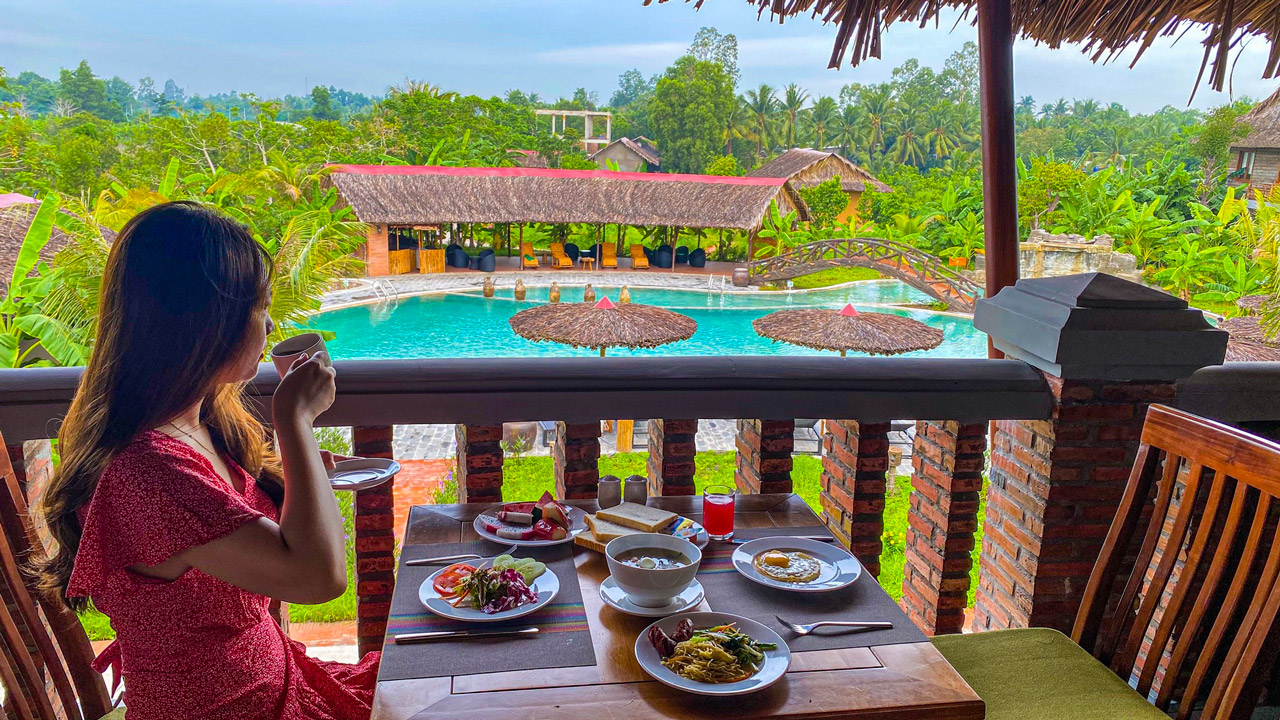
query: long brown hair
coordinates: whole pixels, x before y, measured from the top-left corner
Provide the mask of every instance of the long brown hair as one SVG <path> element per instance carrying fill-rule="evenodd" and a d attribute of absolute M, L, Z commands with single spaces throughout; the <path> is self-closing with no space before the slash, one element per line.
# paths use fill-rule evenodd
<path fill-rule="evenodd" d="M 219 375 L 242 353 L 255 313 L 269 303 L 272 259 L 244 227 L 208 207 L 188 202 L 172 202 L 152 207 L 138 214 L 122 229 L 109 253 L 102 282 L 96 344 L 58 437 L 61 462 L 37 507 L 58 546 L 37 566 L 43 588 L 80 610 L 87 600 L 65 596 L 82 530 L 77 512 L 91 500 L 100 476 L 114 455 L 130 444 L 140 432 L 159 426 L 203 399 L 201 416 L 218 448 L 263 484 L 281 488 L 278 462 L 270 452 L 263 426 L 245 409 L 242 384 L 219 383 Z"/>

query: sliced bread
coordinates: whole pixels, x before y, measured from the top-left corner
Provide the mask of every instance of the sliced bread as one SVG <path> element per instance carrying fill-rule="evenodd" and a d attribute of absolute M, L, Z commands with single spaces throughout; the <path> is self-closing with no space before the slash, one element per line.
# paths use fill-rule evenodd
<path fill-rule="evenodd" d="M 638 534 L 644 531 L 624 526 L 592 515 L 587 515 L 586 520 L 596 540 L 601 543 L 606 543 L 618 537 L 634 534 Z"/>
<path fill-rule="evenodd" d="M 599 511 L 596 515 L 597 519 L 603 519 L 616 524 L 646 532 L 657 532 L 664 528 L 677 518 L 678 514 L 645 505 L 625 502 L 613 507 Z"/>

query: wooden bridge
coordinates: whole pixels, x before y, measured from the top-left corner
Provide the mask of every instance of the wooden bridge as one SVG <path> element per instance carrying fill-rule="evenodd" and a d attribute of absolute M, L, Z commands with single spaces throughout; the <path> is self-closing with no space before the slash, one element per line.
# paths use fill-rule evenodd
<path fill-rule="evenodd" d="M 949 311 L 972 312 L 977 299 L 984 295 L 984 287 L 948 266 L 940 258 L 901 242 L 871 238 L 845 238 L 810 242 L 774 257 L 752 261 L 748 265 L 752 282 L 770 282 L 791 279 L 836 266 L 870 268 L 897 279 L 947 304 Z"/>

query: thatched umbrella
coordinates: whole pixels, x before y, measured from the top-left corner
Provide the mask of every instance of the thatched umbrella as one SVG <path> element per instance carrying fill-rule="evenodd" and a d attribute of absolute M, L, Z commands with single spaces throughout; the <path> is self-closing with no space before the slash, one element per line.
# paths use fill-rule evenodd
<path fill-rule="evenodd" d="M 1261 312 L 1263 305 L 1269 302 L 1273 296 L 1269 294 L 1256 294 L 1241 297 L 1236 301 L 1236 305 L 1250 314 L 1257 314 Z"/>
<path fill-rule="evenodd" d="M 842 357 L 849 351 L 880 355 L 893 355 L 937 347 L 944 338 L 943 331 L 907 317 L 880 313 L 860 313 L 850 304 L 839 311 L 820 309 L 802 309 L 778 311 L 755 320 L 752 326 L 758 334 L 779 341 L 820 350 L 839 351 Z"/>
<path fill-rule="evenodd" d="M 1219 325 L 1220 328 L 1228 331 L 1232 339 L 1245 341 L 1273 347 L 1280 347 L 1280 341 L 1264 330 L 1256 316 L 1239 316 L 1223 320 Z"/>
<path fill-rule="evenodd" d="M 632 303 L 615 305 L 606 297 L 595 303 L 561 303 L 541 305 L 518 312 L 509 321 L 514 332 L 528 340 L 557 342 L 577 347 L 598 348 L 602 357 L 607 347 L 652 348 L 690 338 L 696 330 L 696 322 L 690 317 L 658 307 Z"/>
<path fill-rule="evenodd" d="M 1280 362 L 1280 348 L 1235 338 L 1229 338 L 1226 350 L 1225 362 L 1240 362 L 1259 361 Z"/>

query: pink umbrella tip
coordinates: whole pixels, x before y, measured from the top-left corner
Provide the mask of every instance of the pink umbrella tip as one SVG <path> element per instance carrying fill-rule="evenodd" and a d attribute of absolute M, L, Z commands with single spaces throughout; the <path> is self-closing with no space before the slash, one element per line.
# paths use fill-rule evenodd
<path fill-rule="evenodd" d="M 601 298 L 594 306 L 597 309 L 615 309 L 615 305 L 606 297 Z"/>
<path fill-rule="evenodd" d="M 839 311 L 839 315 L 847 317 L 855 317 L 859 315 L 858 311 L 851 304 L 847 304 L 843 309 Z"/>

